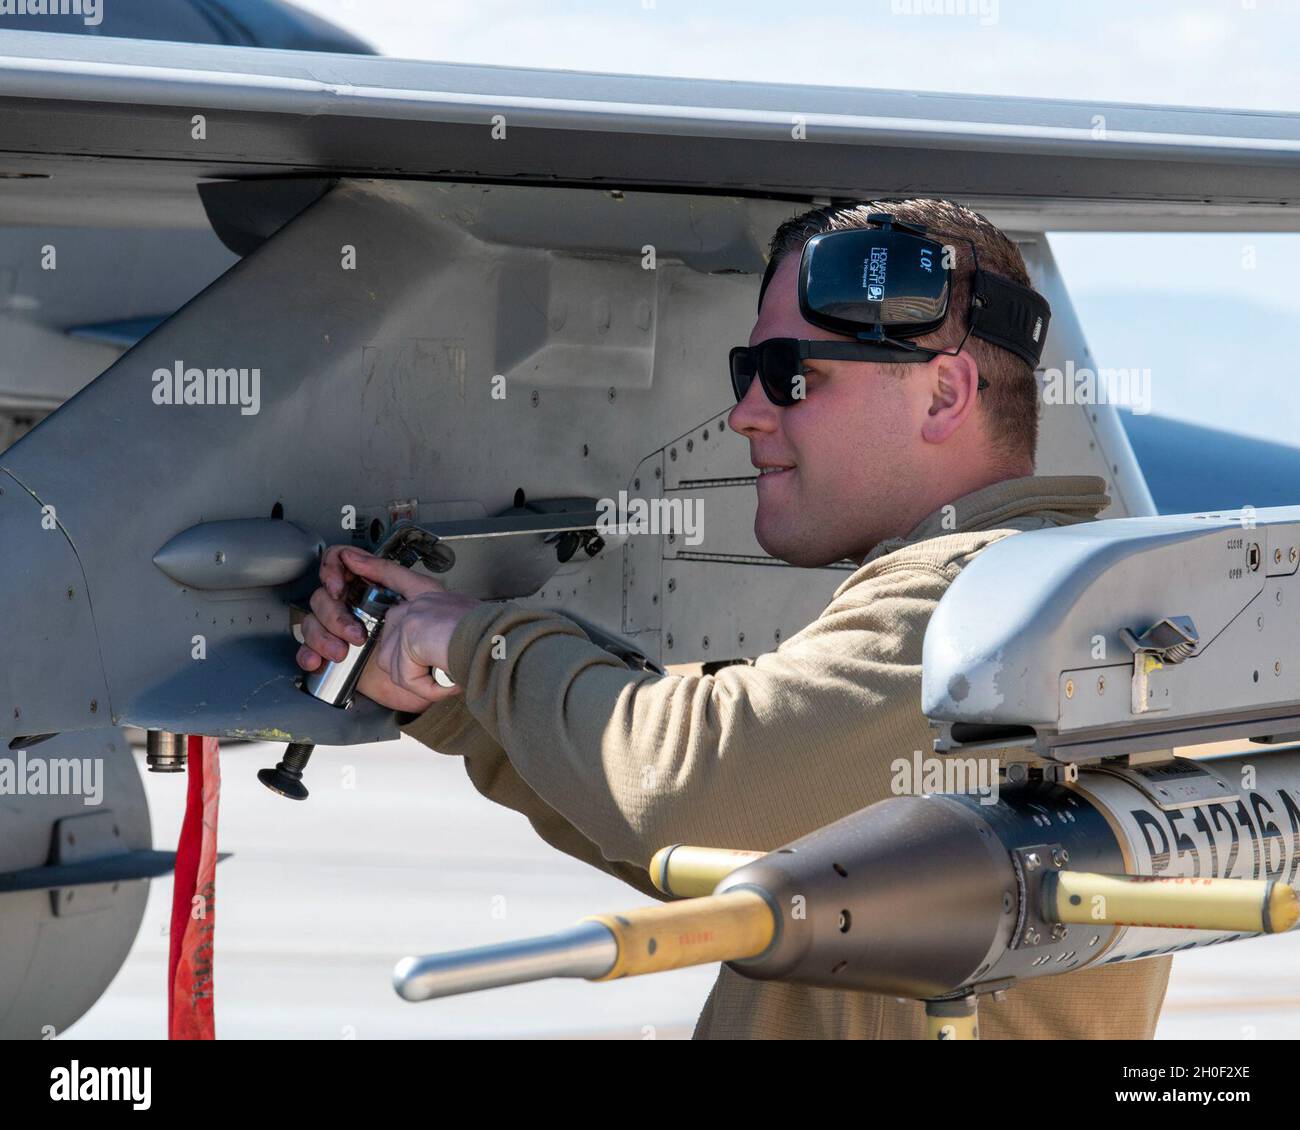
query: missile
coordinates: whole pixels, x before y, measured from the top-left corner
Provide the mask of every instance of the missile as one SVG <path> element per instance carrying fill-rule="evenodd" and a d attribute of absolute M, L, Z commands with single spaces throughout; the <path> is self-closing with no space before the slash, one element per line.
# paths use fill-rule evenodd
<path fill-rule="evenodd" d="M 603 980 L 722 960 L 746 977 L 926 1000 L 934 1036 L 955 1039 L 975 1032 L 975 999 L 1025 980 L 1288 930 L 1297 922 L 1296 878 L 1300 865 L 1300 747 L 1267 753 L 1133 766 L 1107 763 L 1055 779 L 1038 770 L 992 797 L 957 793 L 891 797 L 765 855 L 679 846 L 657 852 L 650 870 L 661 890 L 685 894 L 716 876 L 711 894 L 592 920 L 552 937 L 402 961 L 394 972 L 396 991 L 410 1002 L 558 975 Z"/>
<path fill-rule="evenodd" d="M 687 845 L 672 845 L 659 850 L 652 858 L 649 871 L 652 882 L 658 890 L 675 898 L 699 897 L 710 894 L 724 877 L 741 866 L 763 856 L 764 852 L 709 848 Z"/>
<path fill-rule="evenodd" d="M 404 958 L 394 970 L 394 989 L 407 1001 L 417 1001 L 554 977 L 579 977 L 600 981 L 756 955 L 769 948 L 778 923 L 772 908 L 760 895 L 746 891 L 724 897 L 711 897 L 587 918 L 568 930 L 546 937 L 446 954 Z"/>

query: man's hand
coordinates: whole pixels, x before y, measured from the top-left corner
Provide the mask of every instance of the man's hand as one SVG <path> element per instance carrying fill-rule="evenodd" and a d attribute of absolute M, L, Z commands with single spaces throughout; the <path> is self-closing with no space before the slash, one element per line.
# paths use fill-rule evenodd
<path fill-rule="evenodd" d="M 460 694 L 460 687 L 442 687 L 433 677 L 432 667 L 447 668 L 450 639 L 461 619 L 481 602 L 473 598 L 447 592 L 439 582 L 350 546 L 330 546 L 323 556 L 320 571 L 321 586 L 310 599 L 311 612 L 301 624 L 305 645 L 298 651 L 297 662 L 306 671 L 315 671 L 327 660 L 340 661 L 346 657 L 349 643 L 360 645 L 365 639 L 364 629 L 341 598 L 353 575 L 382 584 L 404 596 L 404 601 L 388 611 L 381 629 L 381 637 L 356 687 L 361 694 L 394 710 L 419 714 L 432 703 Z"/>

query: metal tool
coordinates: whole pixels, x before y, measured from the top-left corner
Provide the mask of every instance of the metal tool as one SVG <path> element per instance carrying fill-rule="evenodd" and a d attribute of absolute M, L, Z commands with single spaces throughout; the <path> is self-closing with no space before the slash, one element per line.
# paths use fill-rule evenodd
<path fill-rule="evenodd" d="M 348 654 L 340 661 L 325 661 L 317 670 L 306 675 L 302 682 L 303 690 L 324 702 L 342 709 L 351 706 L 356 687 L 377 642 L 388 611 L 403 600 L 401 595 L 383 585 L 355 576 L 345 591 L 344 600 L 349 610 L 363 626 L 366 638 L 362 644 L 348 643 Z M 434 534 L 410 520 L 403 519 L 395 524 L 373 553 L 376 557 L 395 561 L 409 569 L 420 563 L 432 573 L 445 573 L 456 563 L 453 551 Z M 302 783 L 302 773 L 314 749 L 314 743 L 292 743 L 275 769 L 260 769 L 258 779 L 273 791 L 292 799 L 305 799 L 309 792 Z M 455 685 L 444 672 L 435 668 L 435 678 L 443 686 Z"/>

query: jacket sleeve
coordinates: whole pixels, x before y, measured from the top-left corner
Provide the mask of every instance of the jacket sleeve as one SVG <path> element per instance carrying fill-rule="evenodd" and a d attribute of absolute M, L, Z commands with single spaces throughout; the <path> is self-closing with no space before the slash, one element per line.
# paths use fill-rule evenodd
<path fill-rule="evenodd" d="M 462 757 L 469 779 L 479 793 L 498 804 L 524 815 L 542 840 L 563 852 L 626 882 L 648 896 L 658 899 L 666 898 L 652 885 L 646 867 L 605 859 L 597 846 L 567 820 L 542 800 L 518 775 L 501 746 L 494 741 L 465 707 L 461 695 L 435 704 L 419 715 L 399 715 L 399 728 L 436 751 Z"/>
<path fill-rule="evenodd" d="M 588 639 L 578 625 L 562 616 L 523 608 L 514 603 L 484 604 L 462 620 L 451 641 L 449 673 L 465 689 L 462 708 L 507 757 L 484 756 L 470 777 L 512 770 L 520 780 L 497 792 L 529 817 L 557 813 L 606 860 L 645 868 L 656 849 L 675 842 L 769 851 L 890 794 L 891 761 L 929 747 L 929 729 L 920 711 L 920 652 L 926 622 L 949 580 L 937 567 L 896 567 L 841 589 L 819 619 L 750 666 L 734 665 L 711 675 L 663 675 L 631 669 Z M 407 730 L 454 753 L 469 721 L 460 715 L 452 743 L 436 732 Z"/>

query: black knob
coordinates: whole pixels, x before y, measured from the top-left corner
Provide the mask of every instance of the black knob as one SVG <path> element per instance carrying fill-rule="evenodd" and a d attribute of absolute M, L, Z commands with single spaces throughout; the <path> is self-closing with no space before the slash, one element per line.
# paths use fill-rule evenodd
<path fill-rule="evenodd" d="M 306 799 L 310 793 L 302 782 L 302 772 L 309 760 L 314 749 L 314 743 L 293 743 L 288 745 L 284 756 L 274 769 L 263 769 L 258 772 L 258 780 L 274 792 L 291 799 L 300 800 Z"/>

